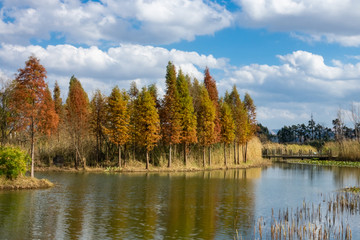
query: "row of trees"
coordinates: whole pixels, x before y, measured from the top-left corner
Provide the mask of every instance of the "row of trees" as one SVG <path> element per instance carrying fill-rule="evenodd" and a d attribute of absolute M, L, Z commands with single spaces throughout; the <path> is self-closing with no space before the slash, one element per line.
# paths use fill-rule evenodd
<path fill-rule="evenodd" d="M 322 124 L 317 123 L 311 118 L 307 125 L 303 124 L 294 125 L 290 126 L 285 126 L 278 131 L 276 135 L 280 143 L 310 143 L 316 141 L 320 141 L 324 142 L 332 140 L 341 141 L 347 139 L 359 139 L 359 126 L 356 124 L 354 129 L 346 126 L 344 123 L 344 119 L 340 111 L 337 118 L 332 121 L 333 128 L 324 127 Z"/>
<path fill-rule="evenodd" d="M 247 144 L 256 132 L 256 108 L 249 94 L 245 94 L 242 102 L 235 85 L 230 93 L 226 92 L 224 97 L 219 98 L 215 80 L 211 76 L 207 67 L 205 71 L 204 83 L 200 83 L 197 79 L 192 80 L 180 70 L 177 73 L 174 64 L 169 61 L 166 71 L 166 92 L 163 99 L 159 99 L 156 86 L 152 85 L 138 89 L 134 81 L 131 85 L 129 91 L 121 90 L 117 87 L 113 88 L 109 96 L 103 95 L 100 90 L 96 91 L 90 101 L 79 80 L 73 75 L 70 80 L 68 96 L 64 105 L 59 87 L 56 82 L 52 97 L 46 81 L 46 71 L 37 58 L 30 56 L 23 69 L 19 69 L 16 79 L 2 88 L 0 115 L 1 141 L 3 145 L 12 140 L 21 143 L 23 138 L 25 143 L 30 142 L 32 165 L 31 175 L 33 176 L 33 167 L 35 156 L 35 142 L 42 141 L 46 145 L 50 138 L 60 142 L 65 138 L 71 140 L 72 155 L 75 168 L 87 166 L 86 160 L 89 156 L 85 150 L 86 146 L 95 142 L 97 164 L 114 157 L 112 149 L 117 148 L 118 167 L 122 167 L 127 162 L 122 157 L 122 148 L 125 152 L 145 150 L 146 160 L 146 168 L 149 167 L 149 153 L 158 145 L 168 152 L 168 167 L 171 167 L 173 148 L 182 144 L 185 166 L 187 162 L 189 145 L 199 144 L 203 150 L 203 163 L 205 167 L 205 149 L 209 151 L 208 163 L 211 164 L 211 145 L 223 143 L 224 147 L 225 165 L 227 164 L 226 152 L 230 144 L 234 142 L 234 163 L 240 164 L 240 146 L 242 146 L 245 162 Z"/>

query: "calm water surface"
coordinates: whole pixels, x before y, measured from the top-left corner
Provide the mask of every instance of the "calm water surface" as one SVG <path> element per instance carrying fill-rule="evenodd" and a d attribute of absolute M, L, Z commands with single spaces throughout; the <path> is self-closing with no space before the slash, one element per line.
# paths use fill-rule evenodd
<path fill-rule="evenodd" d="M 270 218 L 272 209 L 296 208 L 302 205 L 303 201 L 318 203 L 323 195 L 330 194 L 343 187 L 360 185 L 360 170 L 353 168 L 328 167 L 280 164 L 265 168 L 188 173 L 142 173 L 120 174 L 90 173 L 36 173 L 37 177 L 46 178 L 57 184 L 54 188 L 44 190 L 0 192 L 0 239 L 234 239 L 237 230 L 245 240 L 253 238 L 253 226 L 259 217 Z M 360 218 L 355 216 L 347 218 L 353 233 L 353 239 L 360 239 Z"/>

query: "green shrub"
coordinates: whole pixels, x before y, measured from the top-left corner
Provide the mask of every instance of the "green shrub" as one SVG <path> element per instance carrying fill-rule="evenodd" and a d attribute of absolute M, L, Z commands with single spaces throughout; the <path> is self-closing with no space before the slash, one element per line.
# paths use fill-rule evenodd
<path fill-rule="evenodd" d="M 0 175 L 4 175 L 9 179 L 14 179 L 18 177 L 20 175 L 24 175 L 27 169 L 27 167 L 26 162 L 30 161 L 30 157 L 25 152 L 18 148 L 12 147 L 2 147 L 4 148 L 0 148 Z"/>

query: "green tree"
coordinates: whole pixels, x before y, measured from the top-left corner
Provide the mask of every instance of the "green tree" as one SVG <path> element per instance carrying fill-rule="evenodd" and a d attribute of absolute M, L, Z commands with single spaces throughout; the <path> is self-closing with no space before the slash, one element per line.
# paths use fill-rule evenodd
<path fill-rule="evenodd" d="M 225 101 L 221 101 L 221 139 L 224 144 L 224 163 L 226 167 L 227 165 L 226 146 L 233 142 L 235 138 L 235 126 L 233 117 L 232 112 L 230 107 Z"/>
<path fill-rule="evenodd" d="M 63 105 L 61 95 L 61 91 L 57 81 L 55 81 L 54 89 L 53 92 L 53 96 L 55 108 L 56 113 L 60 116 L 58 117 L 61 118 L 63 117 Z"/>
<path fill-rule="evenodd" d="M 89 129 L 89 115 L 90 111 L 88 95 L 84 90 L 80 82 L 76 77 L 72 76 L 70 80 L 68 96 L 66 102 L 66 113 L 68 129 L 73 141 L 75 150 L 75 167 L 77 170 L 79 162 L 78 158 L 81 160 L 84 169 L 86 166 L 86 159 L 84 158 L 83 145 L 84 138 L 87 136 Z"/>
<path fill-rule="evenodd" d="M 128 92 L 129 98 L 130 96 L 129 107 L 128 105 L 130 116 L 130 135 L 131 135 L 130 139 L 132 144 L 133 150 L 133 158 L 135 161 L 136 157 L 136 152 L 137 138 L 136 140 L 137 134 L 136 124 L 137 114 L 137 108 L 136 110 L 137 105 L 136 104 L 139 93 L 139 91 L 136 85 L 136 81 L 132 81 L 130 85 L 130 88 Z"/>
<path fill-rule="evenodd" d="M 197 129 L 198 137 L 198 141 L 203 148 L 203 166 L 205 166 L 205 148 L 209 146 L 213 143 L 215 135 L 215 122 L 214 124 L 215 116 L 215 108 L 210 98 L 209 97 L 208 92 L 204 86 L 203 86 L 201 90 L 200 97 L 200 104 L 197 119 L 198 120 Z M 211 165 L 211 159 L 209 155 L 209 165 Z"/>
<path fill-rule="evenodd" d="M 171 167 L 172 157 L 172 145 L 180 143 L 180 139 L 181 129 L 179 114 L 179 96 L 176 83 L 177 80 L 175 67 L 170 61 L 167 66 L 166 79 L 166 92 L 163 101 L 161 112 L 161 129 L 163 137 L 165 144 L 169 145 L 169 150 L 168 167 Z"/>
<path fill-rule="evenodd" d="M 181 129 L 180 136 L 181 142 L 183 143 L 184 159 L 184 163 L 186 167 L 187 161 L 187 145 L 193 143 L 197 143 L 196 128 L 197 122 L 196 117 L 193 106 L 192 98 L 189 92 L 188 82 L 180 69 L 177 80 L 177 87 L 179 95 L 179 107 L 180 105 L 179 114 L 180 123 Z"/>
<path fill-rule="evenodd" d="M 128 105 L 129 97 L 125 91 L 120 92 L 119 88 L 115 87 L 112 91 L 110 96 L 108 98 L 106 110 L 106 123 L 104 129 L 106 134 L 109 138 L 111 142 L 112 142 L 118 146 L 118 154 L 119 152 L 118 161 L 119 167 L 122 167 L 121 160 L 121 147 L 129 141 L 130 137 L 130 130 L 129 126 L 130 122 L 130 114 L 128 109 Z"/>
<path fill-rule="evenodd" d="M 65 120 L 64 107 L 61 96 L 61 90 L 56 80 L 55 83 L 53 93 L 53 97 L 55 109 L 55 112 L 58 114 L 59 118 L 59 126 L 56 132 L 57 136 L 58 142 L 60 142 L 60 132 L 63 128 L 64 122 Z"/>
<path fill-rule="evenodd" d="M 160 132 L 160 122 L 158 112 L 156 108 L 156 104 L 150 92 L 145 88 L 143 88 L 136 101 L 136 107 L 135 107 L 137 115 L 136 122 L 135 120 L 137 140 L 140 146 L 146 147 L 146 169 L 149 169 L 149 152 L 153 150 L 153 149 L 157 144 L 161 137 Z"/>
<path fill-rule="evenodd" d="M 14 86 L 10 81 L 6 81 L 2 79 L 1 79 L 0 100 L 0 126 L 1 142 L 1 146 L 5 146 L 5 145 L 8 141 L 10 134 L 13 132 L 14 128 L 14 124 L 11 123 L 11 118 L 13 117 L 14 113 L 10 108 L 9 102 L 11 97 L 11 93 Z"/>
<path fill-rule="evenodd" d="M 15 123 L 18 131 L 26 131 L 29 133 L 31 142 L 31 177 L 34 177 L 35 145 L 37 133 L 50 133 L 56 129 L 58 122 L 58 117 L 55 111 L 53 102 L 47 85 L 45 81 L 46 75 L 46 70 L 40 63 L 39 59 L 31 55 L 25 64 L 25 68 L 19 69 L 14 84 L 14 88 L 11 93 L 10 108 L 15 114 L 12 122 Z"/>
<path fill-rule="evenodd" d="M 102 94 L 100 90 L 96 90 L 94 94 L 90 103 L 90 128 L 96 139 L 96 160 L 98 164 L 101 162 L 102 158 L 102 148 L 104 140 L 105 133 L 103 127 L 106 123 L 106 97 Z"/>
<path fill-rule="evenodd" d="M 0 150 L 0 176 L 4 175 L 9 179 L 14 179 L 26 173 L 26 167 L 27 163 L 30 159 L 27 153 L 18 148 L 10 147 L 1 147 Z"/>

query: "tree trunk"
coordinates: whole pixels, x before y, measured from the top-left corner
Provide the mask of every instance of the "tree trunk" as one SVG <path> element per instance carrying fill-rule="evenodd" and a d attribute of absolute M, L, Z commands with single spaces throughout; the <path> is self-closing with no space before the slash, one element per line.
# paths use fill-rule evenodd
<path fill-rule="evenodd" d="M 176 161 L 177 158 L 177 144 L 174 144 L 174 147 L 173 156 Z"/>
<path fill-rule="evenodd" d="M 77 143 L 76 139 L 77 141 L 76 136 L 74 131 L 74 140 L 75 154 L 75 164 L 74 162 L 75 166 L 75 169 L 78 170 L 78 160 L 77 147 Z"/>
<path fill-rule="evenodd" d="M 205 154 L 206 156 L 205 151 L 205 146 L 203 146 L 203 167 L 205 167 Z"/>
<path fill-rule="evenodd" d="M 208 157 L 209 162 L 209 166 L 211 166 L 211 146 L 209 146 L 208 149 L 209 156 Z"/>
<path fill-rule="evenodd" d="M 244 157 L 244 161 L 246 164 L 247 160 L 247 151 L 248 143 L 247 141 L 245 145 Z"/>
<path fill-rule="evenodd" d="M 240 164 L 240 145 L 238 142 L 237 147 L 237 164 Z"/>
<path fill-rule="evenodd" d="M 184 144 L 183 148 L 184 146 L 183 152 L 184 150 L 184 164 L 186 167 L 187 163 L 187 151 L 186 153 L 187 147 L 187 145 L 184 141 Z"/>
<path fill-rule="evenodd" d="M 227 162 L 226 149 L 226 144 L 224 141 L 224 162 L 225 166 L 227 166 Z"/>
<path fill-rule="evenodd" d="M 169 153 L 168 164 L 168 168 L 172 167 L 171 166 L 172 156 L 172 146 L 170 143 L 169 148 Z"/>
<path fill-rule="evenodd" d="M 126 143 L 124 146 L 124 169 L 126 166 L 126 161 L 128 153 L 128 148 Z"/>
<path fill-rule="evenodd" d="M 146 168 L 148 171 L 149 167 L 149 152 L 150 151 L 146 150 Z"/>
<path fill-rule="evenodd" d="M 121 147 L 119 143 L 118 146 L 118 164 L 120 169 L 122 167 L 121 160 Z"/>
<path fill-rule="evenodd" d="M 236 144 L 234 140 L 234 162 L 235 166 L 237 162 L 236 156 L 237 158 L 236 149 Z"/>
<path fill-rule="evenodd" d="M 31 176 L 33 179 L 34 175 L 34 160 L 35 162 L 34 153 L 35 151 L 34 144 L 35 146 L 34 141 L 34 133 L 32 130 L 31 137 Z"/>
<path fill-rule="evenodd" d="M 96 137 L 96 146 L 97 160 L 97 165 L 100 161 L 100 156 L 99 141 L 99 135 L 97 132 Z"/>

